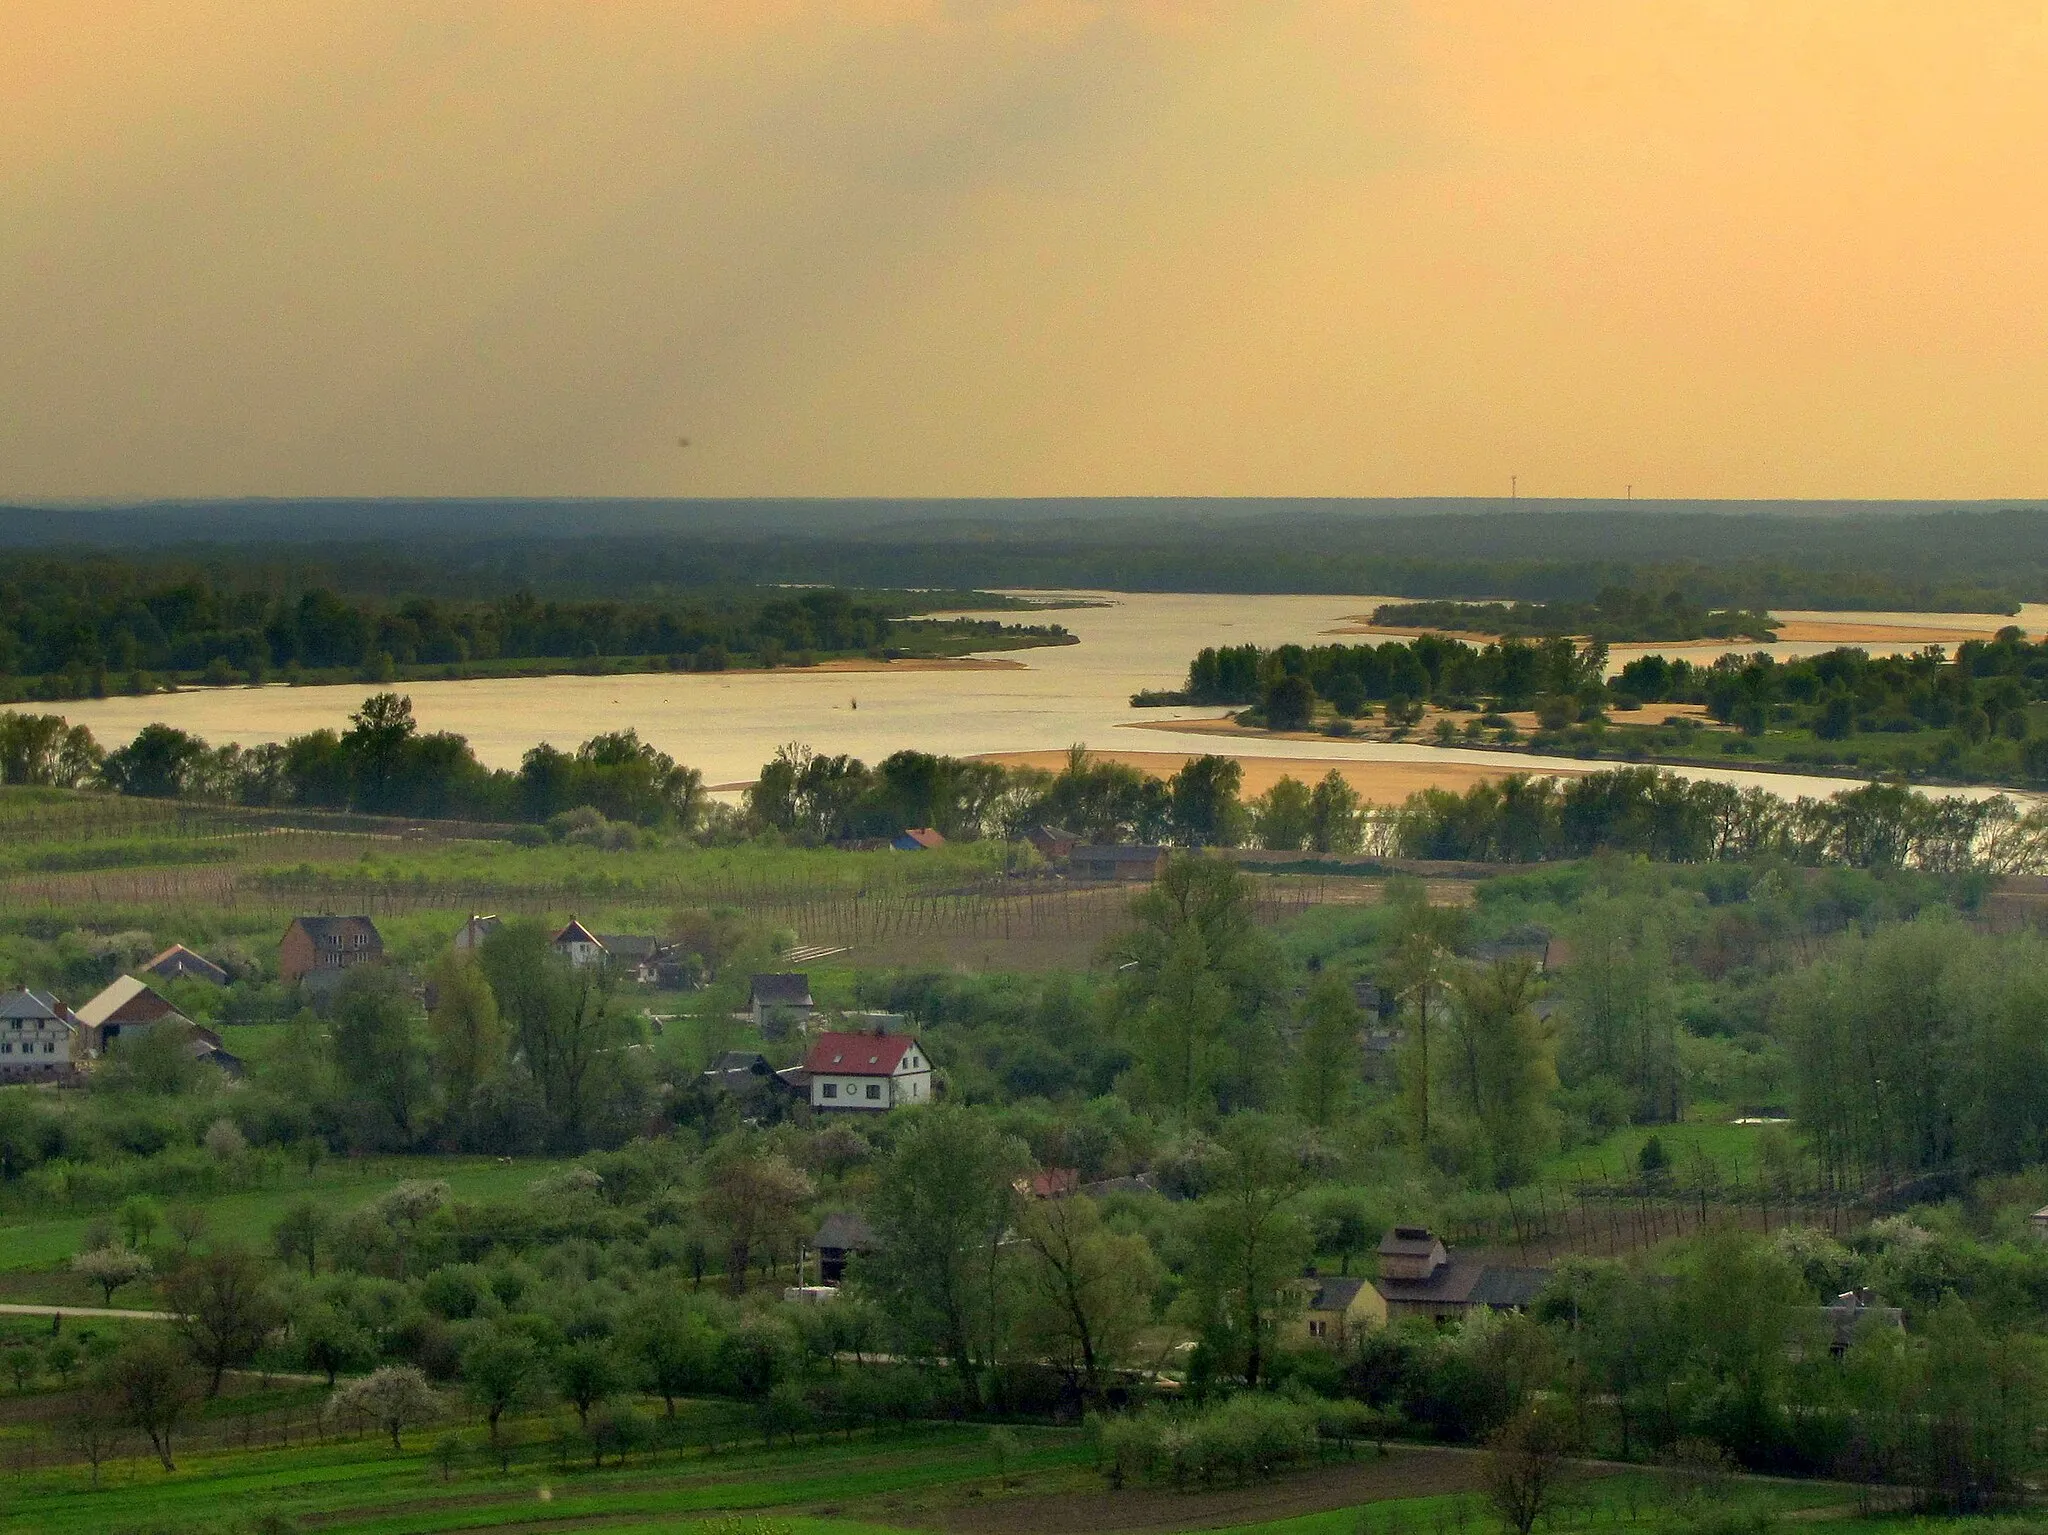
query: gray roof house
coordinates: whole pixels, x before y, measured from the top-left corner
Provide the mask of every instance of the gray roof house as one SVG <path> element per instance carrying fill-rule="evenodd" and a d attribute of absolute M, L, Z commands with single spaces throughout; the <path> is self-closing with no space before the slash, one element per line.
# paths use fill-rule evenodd
<path fill-rule="evenodd" d="M 765 1023 L 771 1015 L 780 1012 L 807 1016 L 816 1010 L 806 974 L 800 973 L 755 974 L 751 979 L 747 1006 L 757 1027 Z"/>

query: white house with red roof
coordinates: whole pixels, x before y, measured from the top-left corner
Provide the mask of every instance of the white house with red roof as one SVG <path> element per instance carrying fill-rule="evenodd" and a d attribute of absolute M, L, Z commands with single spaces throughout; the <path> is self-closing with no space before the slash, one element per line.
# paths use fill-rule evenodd
<path fill-rule="evenodd" d="M 932 1102 L 932 1068 L 915 1036 L 872 1033 L 826 1033 L 816 1036 L 804 1063 L 810 1082 L 810 1102 L 814 1108 L 870 1112 Z"/>

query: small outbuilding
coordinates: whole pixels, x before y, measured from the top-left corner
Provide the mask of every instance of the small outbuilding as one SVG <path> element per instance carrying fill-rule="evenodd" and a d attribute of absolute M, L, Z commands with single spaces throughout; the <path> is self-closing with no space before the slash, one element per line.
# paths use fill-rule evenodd
<path fill-rule="evenodd" d="M 1164 846 L 1111 844 L 1107 845 L 1075 845 L 1068 856 L 1068 868 L 1075 877 L 1109 882 L 1148 883 L 1155 881 L 1164 871 L 1170 855 Z"/>
<path fill-rule="evenodd" d="M 819 1261 L 819 1276 L 822 1284 L 835 1286 L 843 1282 L 848 1261 L 876 1250 L 876 1238 L 864 1216 L 857 1212 L 833 1212 L 824 1217 L 812 1243 Z"/>

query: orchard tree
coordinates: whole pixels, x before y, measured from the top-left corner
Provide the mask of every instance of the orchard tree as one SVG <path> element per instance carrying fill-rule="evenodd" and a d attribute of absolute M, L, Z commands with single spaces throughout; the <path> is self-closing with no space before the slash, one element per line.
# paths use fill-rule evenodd
<path fill-rule="evenodd" d="M 487 1419 L 490 1442 L 504 1470 L 508 1455 L 500 1436 L 501 1417 L 539 1399 L 547 1380 L 544 1362 L 532 1338 L 523 1333 L 493 1329 L 478 1335 L 460 1357 L 464 1393 L 471 1404 L 483 1411 Z"/>
<path fill-rule="evenodd" d="M 191 1410 L 196 1396 L 194 1375 L 187 1360 L 171 1339 L 151 1330 L 126 1341 L 107 1362 L 102 1378 L 103 1387 L 128 1423 L 147 1437 L 165 1472 L 174 1472 L 173 1437 Z"/>
<path fill-rule="evenodd" d="M 76 1255 L 71 1262 L 71 1270 L 102 1289 L 105 1304 L 111 1307 L 114 1290 L 149 1275 L 153 1268 L 148 1257 L 129 1248 L 106 1246 Z"/>
<path fill-rule="evenodd" d="M 351 1417 L 368 1419 L 388 1434 L 394 1451 L 402 1451 L 402 1430 L 436 1420 L 444 1410 L 441 1399 L 417 1368 L 407 1365 L 383 1366 L 368 1375 L 345 1383 L 331 1395 L 325 1411 L 330 1418 Z"/>
<path fill-rule="evenodd" d="M 175 1316 L 174 1326 L 194 1358 L 209 1374 L 208 1397 L 218 1397 L 225 1372 L 248 1362 L 283 1318 L 260 1261 L 244 1249 L 225 1245 L 184 1264 L 171 1275 L 164 1286 L 166 1303 Z"/>

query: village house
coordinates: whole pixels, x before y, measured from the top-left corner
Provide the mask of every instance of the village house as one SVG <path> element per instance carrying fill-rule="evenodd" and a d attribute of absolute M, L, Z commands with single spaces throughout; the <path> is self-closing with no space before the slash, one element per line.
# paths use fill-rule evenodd
<path fill-rule="evenodd" d="M 345 971 L 360 965 L 381 963 L 384 951 L 383 940 L 369 916 L 302 916 L 293 918 L 279 946 L 279 979 L 286 985 L 309 982 L 322 989 L 330 988 Z"/>
<path fill-rule="evenodd" d="M 71 1078 L 83 1056 L 79 1028 L 74 1016 L 56 998 L 44 993 L 16 989 L 0 996 L 0 1082 L 47 1081 Z"/>
<path fill-rule="evenodd" d="M 576 919 L 572 917 L 566 926 L 554 935 L 550 943 L 555 952 L 566 958 L 573 967 L 580 968 L 605 962 L 610 955 L 600 939 Z"/>
<path fill-rule="evenodd" d="M 826 1032 L 816 1036 L 803 1065 L 810 1078 L 810 1099 L 813 1109 L 873 1112 L 932 1101 L 932 1074 L 930 1064 L 914 1036 Z"/>
<path fill-rule="evenodd" d="M 125 975 L 118 978 L 75 1011 L 82 1028 L 84 1055 L 98 1057 L 120 1038 L 140 1036 L 165 1023 L 188 1028 L 193 1025 L 170 1002 L 137 977 Z"/>
<path fill-rule="evenodd" d="M 1159 846 L 1137 845 L 1076 845 L 1071 850 L 1067 859 L 1070 872 L 1077 878 L 1122 883 L 1150 883 L 1163 873 L 1169 857 L 1169 849 Z"/>
<path fill-rule="evenodd" d="M 499 930 L 503 924 L 500 916 L 472 914 L 458 931 L 452 942 L 452 947 L 459 952 L 474 952 L 480 949 L 491 934 Z"/>
<path fill-rule="evenodd" d="M 775 974 L 756 974 L 751 977 L 747 1007 L 756 1028 L 765 1028 L 772 1019 L 808 1019 L 816 1010 L 806 973 L 779 973 Z"/>
<path fill-rule="evenodd" d="M 219 986 L 228 985 L 229 977 L 225 969 L 181 944 L 173 944 L 140 968 L 142 973 L 166 981 L 187 978 L 197 979 Z"/>
<path fill-rule="evenodd" d="M 669 956 L 669 948 L 656 938 L 646 935 L 606 933 L 597 935 L 618 975 L 639 985 L 651 985 L 656 983 L 663 961 Z"/>
<path fill-rule="evenodd" d="M 1371 1283 L 1364 1278 L 1310 1275 L 1301 1282 L 1303 1310 L 1289 1321 L 1287 1329 L 1296 1345 L 1311 1343 L 1343 1350 L 1372 1328 L 1385 1325 L 1387 1318 L 1387 1304 Z"/>
<path fill-rule="evenodd" d="M 1065 861 L 1082 839 L 1077 834 L 1056 826 L 1042 824 L 1027 829 L 1023 834 L 1023 840 L 1036 850 L 1049 864 Z"/>
<path fill-rule="evenodd" d="M 1551 1277 L 1548 1269 L 1501 1266 L 1454 1257 L 1428 1227 L 1396 1226 L 1383 1238 L 1378 1249 L 1381 1273 L 1375 1287 L 1384 1305 L 1386 1322 L 1422 1317 L 1439 1323 L 1455 1320 L 1475 1309 L 1520 1313 L 1533 1303 Z"/>
<path fill-rule="evenodd" d="M 933 828 L 908 828 L 892 839 L 890 845 L 896 851 L 914 851 L 934 849 L 945 845 L 946 838 Z"/>

